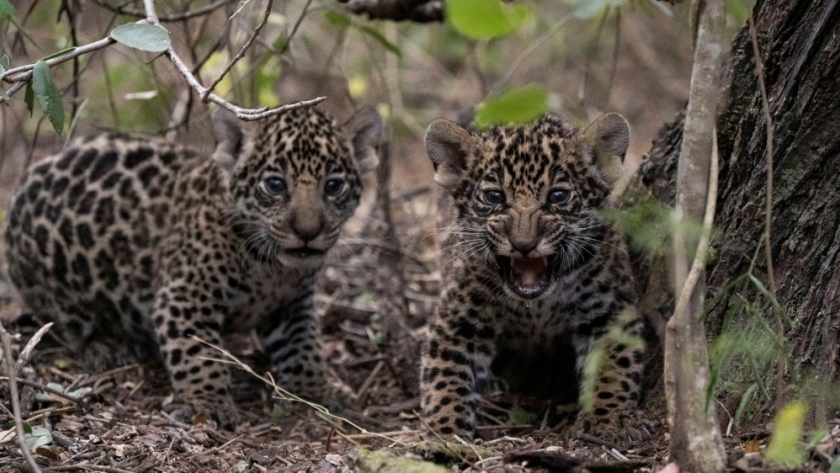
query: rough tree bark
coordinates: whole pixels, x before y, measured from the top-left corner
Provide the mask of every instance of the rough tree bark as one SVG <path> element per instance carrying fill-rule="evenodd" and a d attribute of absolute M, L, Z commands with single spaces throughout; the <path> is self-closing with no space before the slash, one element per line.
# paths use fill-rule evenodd
<path fill-rule="evenodd" d="M 753 9 L 773 125 L 775 167 L 771 243 L 779 301 L 796 323 L 786 338 L 795 362 L 799 367 L 816 367 L 831 380 L 838 369 L 838 328 L 840 324 L 840 136 L 838 129 L 840 118 L 840 0 L 759 0 Z M 723 95 L 717 122 L 721 165 L 716 226 L 726 239 L 717 249 L 717 258 L 709 268 L 707 300 L 718 294 L 726 283 L 747 272 L 762 238 L 766 187 L 765 125 L 748 28 L 744 28 L 735 40 L 721 85 Z M 676 162 L 682 137 L 683 117 L 663 131 L 638 174 L 657 198 L 673 205 Z M 737 294 L 726 294 L 707 316 L 707 325 L 713 334 L 719 330 L 728 307 L 737 302 Z M 752 273 L 767 282 L 766 265 L 760 256 Z M 818 401 L 817 422 L 825 418 Z M 759 296 L 741 291 L 742 295 L 755 301 Z M 765 313 L 770 321 L 772 309 L 767 305 Z"/>

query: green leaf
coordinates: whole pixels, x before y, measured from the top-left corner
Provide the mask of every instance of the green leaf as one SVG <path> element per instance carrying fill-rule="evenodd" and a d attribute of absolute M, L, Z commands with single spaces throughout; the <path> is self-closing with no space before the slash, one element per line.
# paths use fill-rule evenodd
<path fill-rule="evenodd" d="M 840 473 L 840 456 L 838 456 L 833 462 L 828 472 L 829 473 Z"/>
<path fill-rule="evenodd" d="M 527 410 L 519 405 L 514 405 L 509 411 L 508 415 L 511 422 L 516 425 L 527 425 L 531 423 L 536 420 L 536 414 Z"/>
<path fill-rule="evenodd" d="M 32 81 L 27 82 L 25 89 L 24 100 L 31 117 L 32 117 L 34 106 L 34 92 L 32 86 Z"/>
<path fill-rule="evenodd" d="M 157 25 L 152 25 L 142 21 L 135 23 L 131 23 L 118 26 L 112 30 L 110 35 L 112 39 L 127 46 L 144 51 L 155 52 L 162 52 L 166 50 L 170 47 L 171 43 L 168 31 L 162 27 Z"/>
<path fill-rule="evenodd" d="M 30 451 L 35 451 L 39 447 L 47 445 L 51 443 L 53 439 L 51 433 L 48 429 L 41 427 L 31 428 L 31 431 L 26 434 L 24 439 L 26 444 Z"/>
<path fill-rule="evenodd" d="M 64 109 L 61 95 L 52 78 L 49 67 L 45 61 L 39 60 L 35 65 L 31 82 L 35 97 L 39 104 L 41 109 L 47 116 L 57 133 L 61 134 L 64 126 Z"/>
<path fill-rule="evenodd" d="M 7 0 L 0 0 L 0 20 L 10 19 L 10 20 L 14 18 L 16 13 L 14 6 Z"/>
<path fill-rule="evenodd" d="M 741 420 L 743 416 L 744 411 L 749 403 L 751 398 L 758 386 L 756 384 L 752 384 L 746 391 L 742 396 L 736 411 L 734 418 L 734 422 L 735 426 L 740 426 Z"/>
<path fill-rule="evenodd" d="M 457 31 L 463 35 L 473 39 L 488 39 L 503 36 L 513 32 L 520 28 L 531 15 L 530 9 L 527 5 L 519 3 L 503 3 L 499 0 L 447 0 L 446 5 L 446 17 Z"/>
<path fill-rule="evenodd" d="M 485 127 L 496 124 L 511 125 L 527 123 L 541 116 L 547 109 L 548 93 L 539 86 L 527 86 L 522 88 L 510 90 L 494 98 L 488 99 L 478 106 L 475 121 L 479 127 Z"/>
<path fill-rule="evenodd" d="M 31 426 L 28 422 L 24 421 L 23 420 L 22 427 L 25 435 L 26 434 L 30 434 L 34 431 L 33 430 Z"/>
<path fill-rule="evenodd" d="M 741 24 L 745 23 L 754 4 L 754 1 L 746 0 L 725 0 L 724 3 L 725 13 L 734 19 L 737 23 Z"/>
<path fill-rule="evenodd" d="M 800 440 L 802 436 L 802 430 L 806 408 L 802 402 L 792 402 L 784 407 L 777 415 L 770 442 L 765 453 L 765 457 L 768 462 L 786 468 L 795 468 L 804 464 L 806 457 L 804 450 L 800 445 Z"/>
<path fill-rule="evenodd" d="M 586 413 L 591 413 L 594 409 L 596 384 L 601 373 L 602 367 L 605 363 L 606 355 L 603 339 L 598 339 L 592 346 L 584 361 L 581 379 L 579 401 L 581 405 L 581 410 Z"/>
<path fill-rule="evenodd" d="M 827 440 L 827 436 L 829 435 L 829 430 L 825 427 L 820 427 L 812 432 L 808 443 L 805 448 L 807 451 L 811 452 L 819 444 L 824 440 Z"/>
<path fill-rule="evenodd" d="M 574 13 L 576 17 L 584 19 L 593 17 L 602 10 L 609 7 L 619 7 L 627 3 L 628 0 L 577 0 L 575 2 Z"/>
<path fill-rule="evenodd" d="M 381 44 L 387 49 L 396 55 L 401 58 L 402 54 L 401 50 L 395 45 L 389 41 L 378 31 L 370 27 L 366 26 L 360 26 L 359 30 L 371 37 L 377 41 Z"/>
<path fill-rule="evenodd" d="M 663 14 L 669 17 L 673 17 L 673 13 L 671 9 L 667 5 L 662 2 L 658 0 L 648 0 L 647 4 L 641 4 L 644 5 L 651 6 L 657 10 L 658 10 Z"/>
<path fill-rule="evenodd" d="M 3 55 L 0 59 L 0 79 L 4 76 L 6 71 L 9 69 L 10 62 L 8 56 Z M 11 100 L 7 93 L 4 89 L 0 88 L 0 98 L 7 102 Z"/>
<path fill-rule="evenodd" d="M 351 23 L 350 19 L 346 16 L 336 12 L 332 11 L 327 11 L 325 14 L 325 18 L 328 23 L 338 26 L 343 27 L 348 27 Z"/>
<path fill-rule="evenodd" d="M 280 405 L 275 403 L 273 406 L 272 411 L 270 414 L 270 418 L 275 419 L 277 419 L 283 417 L 288 416 L 288 412 Z"/>

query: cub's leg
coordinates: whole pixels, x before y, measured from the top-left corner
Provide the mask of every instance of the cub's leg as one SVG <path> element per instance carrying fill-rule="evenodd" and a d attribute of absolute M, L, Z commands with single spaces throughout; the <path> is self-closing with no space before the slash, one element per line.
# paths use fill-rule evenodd
<path fill-rule="evenodd" d="M 175 415 L 188 422 L 197 414 L 202 413 L 211 416 L 222 425 L 234 425 L 239 418 L 230 393 L 230 375 L 225 364 L 217 360 L 224 356 L 205 342 L 221 347 L 220 329 L 226 309 L 211 292 L 200 289 L 201 285 L 189 284 L 183 279 L 177 279 L 164 285 L 156 294 L 153 319 L 163 360 L 169 372 L 176 402 Z"/>
<path fill-rule="evenodd" d="M 482 392 L 488 381 L 490 365 L 495 354 L 494 330 L 485 318 L 479 315 L 479 308 L 462 303 L 471 297 L 452 295 L 448 293 L 443 296 L 434 319 L 430 326 L 428 337 L 423 349 L 421 364 L 421 406 L 424 422 L 429 428 L 442 435 L 457 435 L 469 439 L 473 438 L 476 422 L 475 418 Z M 453 301 L 458 301 L 462 307 L 458 309 Z"/>
<path fill-rule="evenodd" d="M 279 386 L 295 395 L 339 409 L 346 407 L 354 398 L 352 391 L 338 380 L 327 375 L 327 368 L 324 358 L 320 327 L 313 303 L 313 280 L 310 284 L 303 284 L 297 295 L 291 297 L 280 307 L 270 314 L 266 330 L 261 331 L 264 348 L 270 357 L 273 369 L 277 377 L 276 381 Z"/>
<path fill-rule="evenodd" d="M 641 390 L 641 379 L 643 368 L 643 342 L 641 337 L 642 323 L 632 306 L 628 306 L 610 327 L 605 327 L 591 337 L 576 337 L 575 346 L 578 353 L 576 362 L 582 388 L 582 396 L 586 396 L 583 378 L 591 374 L 584 373 L 587 356 L 591 356 L 593 347 L 603 348 L 603 357 L 594 376 L 596 376 L 593 397 L 593 409 L 589 412 L 582 412 L 577 423 L 577 431 L 591 434 L 607 440 L 622 444 L 635 440 L 642 440 L 650 435 L 645 424 L 638 419 L 638 408 Z M 592 342 L 600 337 L 600 342 Z"/>

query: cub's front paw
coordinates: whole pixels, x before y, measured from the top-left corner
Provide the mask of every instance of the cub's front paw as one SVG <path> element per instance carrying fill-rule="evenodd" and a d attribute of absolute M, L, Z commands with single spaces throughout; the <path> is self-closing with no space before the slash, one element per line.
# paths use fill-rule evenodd
<path fill-rule="evenodd" d="M 611 442 L 624 447 L 649 439 L 653 431 L 653 426 L 649 421 L 642 419 L 641 413 L 629 410 L 619 409 L 615 409 L 602 413 L 581 413 L 578 418 L 572 430 L 574 436 L 586 434 L 596 437 L 602 440 Z"/>
<path fill-rule="evenodd" d="M 204 423 L 208 420 L 214 420 L 219 426 L 230 429 L 234 428 L 238 423 L 240 419 L 240 415 L 231 398 L 221 397 L 204 397 L 192 397 L 188 398 L 184 397 L 177 398 L 165 408 L 168 414 L 177 421 L 193 425 Z"/>

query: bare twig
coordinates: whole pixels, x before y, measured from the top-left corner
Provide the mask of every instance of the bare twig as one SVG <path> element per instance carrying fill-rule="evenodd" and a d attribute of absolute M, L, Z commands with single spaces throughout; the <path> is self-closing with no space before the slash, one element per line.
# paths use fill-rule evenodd
<path fill-rule="evenodd" d="M 303 20 L 309 11 L 309 8 L 313 0 L 307 0 L 305 5 L 297 19 L 282 48 L 277 54 L 281 56 L 287 52 L 290 46 L 293 37 L 296 35 Z"/>
<path fill-rule="evenodd" d="M 112 38 L 108 37 L 89 44 L 77 47 L 70 51 L 64 54 L 45 61 L 48 66 L 52 67 L 78 57 L 109 46 L 116 42 Z M 12 87 L 6 91 L 7 97 L 11 97 L 21 89 L 32 77 L 34 64 L 29 64 L 7 70 L 2 78 L 3 81 L 13 83 Z M 0 97 L 0 104 L 5 103 L 8 99 L 5 97 Z"/>
<path fill-rule="evenodd" d="M 555 33 L 573 18 L 573 14 L 568 14 L 559 20 L 545 31 L 522 52 L 518 55 L 507 69 L 505 75 L 494 84 L 490 90 L 489 94 L 499 91 L 512 76 L 515 71 L 526 58 L 545 42 Z"/>
<path fill-rule="evenodd" d="M 583 442 L 606 447 L 606 448 L 615 449 L 619 451 L 624 450 L 620 445 L 586 434 L 581 434 L 577 436 L 577 439 Z"/>
<path fill-rule="evenodd" d="M 236 2 L 238 0 L 218 0 L 218 1 L 195 10 L 169 15 L 157 17 L 160 22 L 179 22 L 190 19 L 209 14 L 218 9 L 229 4 Z M 112 6 L 101 0 L 92 0 L 101 7 L 120 14 L 142 18 L 147 16 L 146 12 L 130 9 L 123 6 Z"/>
<path fill-rule="evenodd" d="M 78 403 L 84 402 L 79 398 L 74 397 L 64 392 L 59 391 L 39 383 L 20 378 L 15 379 L 19 383 L 36 389 L 56 396 L 62 398 L 75 404 L 80 404 Z M 0 380 L 9 381 L 9 377 L 0 377 Z"/>
<path fill-rule="evenodd" d="M 206 102 L 212 102 L 234 113 L 241 120 L 256 120 L 281 113 L 285 111 L 314 105 L 323 101 L 327 97 L 319 97 L 309 100 L 288 104 L 273 108 L 264 107 L 253 109 L 239 107 L 229 102 L 202 85 L 171 46 L 164 53 L 193 90 Z M 85 54 L 107 47 L 116 42 L 110 36 L 94 42 L 75 48 L 67 53 L 46 61 L 47 65 L 52 67 Z M 32 77 L 34 65 L 30 64 L 8 70 L 3 76 L 3 80 L 14 84 L 6 93 L 9 98 L 19 91 Z M 144 0 L 147 21 L 151 24 L 160 25 L 160 19 L 156 13 L 153 0 Z M 7 98 L 1 97 L 0 104 L 6 102 Z"/>
<path fill-rule="evenodd" d="M 31 353 L 34 348 L 40 341 L 44 334 L 53 326 L 53 322 L 49 322 L 40 328 L 30 339 L 21 351 L 19 355 L 15 366 L 14 375 L 19 376 L 20 372 L 28 360 Z"/>
<path fill-rule="evenodd" d="M 706 260 L 716 208 L 716 202 L 718 187 L 719 157 L 716 130 L 714 128 L 712 138 L 713 142 L 711 163 L 710 163 L 709 180 L 705 211 L 700 238 L 692 265 L 677 299 L 674 313 L 679 314 L 686 310 L 695 287 L 706 264 Z"/>
<path fill-rule="evenodd" d="M 25 434 L 21 414 L 17 384 L 17 380 L 14 374 L 14 362 L 12 354 L 11 338 L 0 320 L 0 340 L 4 352 L 7 371 L 9 375 L 9 388 L 15 427 L 16 435 L 21 452 L 32 471 L 36 473 L 41 473 L 41 470 L 35 461 L 30 452 L 25 440 Z"/>
<path fill-rule="evenodd" d="M 191 336 L 192 339 L 211 347 L 224 355 L 225 359 L 215 359 L 219 362 L 236 365 L 247 373 L 271 387 L 274 391 L 277 399 L 299 403 L 303 404 L 313 409 L 315 413 L 323 418 L 329 418 L 344 422 L 361 432 L 366 434 L 370 434 L 401 445 L 405 445 L 405 443 L 393 438 L 373 432 L 369 432 L 355 423 L 343 417 L 330 413 L 328 409 L 323 406 L 300 397 L 291 392 L 284 389 L 277 384 L 270 373 L 264 375 L 260 375 L 255 372 L 252 367 L 243 362 L 227 350 L 217 345 L 210 343 L 195 336 Z"/>
<path fill-rule="evenodd" d="M 755 58 L 755 65 L 766 128 L 766 153 L 767 157 L 766 176 L 765 211 L 765 225 L 763 238 L 764 242 L 766 265 L 770 292 L 773 298 L 777 300 L 777 289 L 772 258 L 771 237 L 773 182 L 773 120 L 770 111 L 763 71 L 763 66 L 758 45 L 752 10 L 749 12 L 748 21 L 751 43 Z M 776 412 L 780 411 L 782 407 L 784 384 L 785 356 L 779 356 L 777 360 L 777 369 L 775 402 Z M 785 339 L 785 328 L 777 305 L 772 303 L 778 339 L 781 344 Z"/>
<path fill-rule="evenodd" d="M 107 473 L 132 473 L 131 471 L 115 467 L 89 464 L 85 463 L 86 464 L 72 465 L 67 465 L 51 467 L 51 471 L 59 472 L 72 471 L 80 471 L 89 470 Z"/>
<path fill-rule="evenodd" d="M 207 102 L 211 93 L 233 67 L 244 55 L 251 46 L 267 22 L 270 15 L 273 2 L 273 0 L 266 0 L 263 19 L 256 27 L 251 35 L 237 54 L 231 60 L 217 77 L 206 89 L 200 96 L 201 101 L 205 103 Z"/>

